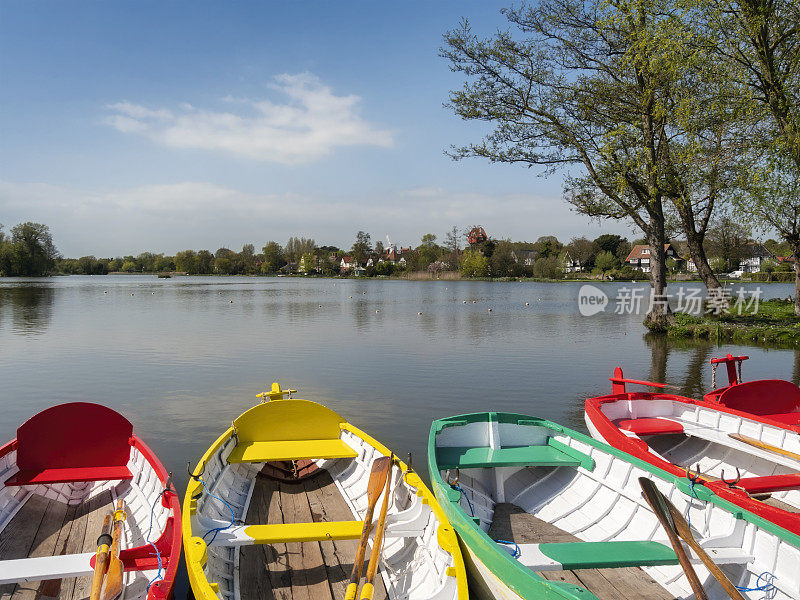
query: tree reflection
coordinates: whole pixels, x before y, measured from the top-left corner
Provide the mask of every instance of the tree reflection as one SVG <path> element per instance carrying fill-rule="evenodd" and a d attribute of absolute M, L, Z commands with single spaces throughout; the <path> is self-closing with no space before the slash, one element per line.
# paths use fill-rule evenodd
<path fill-rule="evenodd" d="M 55 294 L 54 290 L 51 286 L 31 285 L 0 287 L 0 309 L 10 308 L 10 312 L 13 332 L 22 335 L 34 335 L 44 333 L 50 324 Z"/>

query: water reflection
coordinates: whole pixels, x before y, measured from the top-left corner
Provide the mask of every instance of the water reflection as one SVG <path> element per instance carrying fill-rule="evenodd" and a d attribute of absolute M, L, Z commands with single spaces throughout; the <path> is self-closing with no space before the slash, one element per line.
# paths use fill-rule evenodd
<path fill-rule="evenodd" d="M 30 285 L 24 284 L 10 287 L 0 287 L 0 324 L 2 324 L 4 313 L 10 316 L 12 333 L 22 335 L 34 335 L 44 333 L 49 326 L 52 318 L 55 291 L 50 285 Z"/>

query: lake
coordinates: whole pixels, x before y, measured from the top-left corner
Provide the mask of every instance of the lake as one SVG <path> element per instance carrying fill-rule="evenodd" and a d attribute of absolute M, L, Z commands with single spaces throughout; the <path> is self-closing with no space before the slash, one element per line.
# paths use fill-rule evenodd
<path fill-rule="evenodd" d="M 361 280 L 233 277 L 176 277 L 168 280 L 144 275 L 68 276 L 35 280 L 0 278 L 0 380 L 2 387 L 0 439 L 9 440 L 23 421 L 48 405 L 80 400 L 104 403 L 121 411 L 174 475 L 180 493 L 185 489 L 187 461 L 193 464 L 235 417 L 258 401 L 254 396 L 274 381 L 300 390 L 296 396 L 324 403 L 404 457 L 411 451 L 415 468 L 425 472 L 425 449 L 430 420 L 453 414 L 484 410 L 513 411 L 545 417 L 584 431 L 583 400 L 610 392 L 609 375 L 620 364 L 628 377 L 668 382 L 679 387 L 685 395 L 699 396 L 712 385 L 709 358 L 729 353 L 750 355 L 743 368 L 744 379 L 771 378 L 800 379 L 800 354 L 794 351 L 695 343 L 675 343 L 645 335 L 641 315 L 608 311 L 583 317 L 577 308 L 581 283 Z M 649 289 L 646 283 L 605 283 L 596 285 L 612 299 L 630 289 Z M 762 284 L 763 299 L 793 294 L 793 284 Z M 176 584 L 176 598 L 185 598 L 188 584 L 184 573 Z"/>

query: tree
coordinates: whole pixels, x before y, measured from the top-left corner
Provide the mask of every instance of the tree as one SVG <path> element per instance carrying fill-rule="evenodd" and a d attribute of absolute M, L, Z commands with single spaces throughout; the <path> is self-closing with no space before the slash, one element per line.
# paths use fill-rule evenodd
<path fill-rule="evenodd" d="M 197 254 L 197 272 L 200 274 L 209 274 L 214 272 L 214 256 L 209 250 L 200 250 Z"/>
<path fill-rule="evenodd" d="M 488 276 L 490 267 L 488 258 L 476 250 L 467 250 L 463 256 L 460 268 L 461 275 L 465 277 L 484 277 Z"/>
<path fill-rule="evenodd" d="M 131 273 L 137 271 L 137 266 L 135 262 L 130 260 L 128 260 L 123 263 L 120 270 L 128 273 Z"/>
<path fill-rule="evenodd" d="M 370 234 L 363 231 L 359 231 L 356 236 L 356 240 L 352 247 L 351 253 L 358 264 L 362 263 L 372 251 L 371 238 Z"/>
<path fill-rule="evenodd" d="M 515 275 L 517 265 L 512 254 L 513 246 L 509 240 L 506 240 L 497 242 L 493 254 L 489 260 L 491 269 L 491 273 L 493 277 L 506 277 Z"/>
<path fill-rule="evenodd" d="M 287 262 L 284 256 L 282 247 L 276 241 L 270 241 L 262 248 L 263 256 L 263 261 L 261 267 L 261 272 L 265 274 L 270 274 L 277 273 Z"/>
<path fill-rule="evenodd" d="M 11 229 L 11 249 L 9 249 L 7 259 L 10 263 L 11 274 L 26 276 L 42 276 L 47 275 L 52 271 L 59 254 L 53 242 L 51 234 L 47 225 L 31 222 L 26 222 L 17 225 Z"/>
<path fill-rule="evenodd" d="M 561 279 L 563 276 L 563 269 L 557 256 L 551 256 L 538 258 L 534 263 L 533 268 L 533 273 L 534 277 L 548 279 Z"/>
<path fill-rule="evenodd" d="M 603 275 L 608 271 L 615 268 L 620 264 L 616 256 L 610 252 L 606 251 L 597 255 L 595 259 L 595 267 L 600 270 Z"/>
<path fill-rule="evenodd" d="M 309 252 L 302 255 L 302 256 L 299 262 L 299 272 L 304 273 L 309 273 L 317 271 L 317 258 L 313 253 Z"/>
<path fill-rule="evenodd" d="M 452 254 L 457 254 L 460 249 L 460 242 L 461 236 L 459 233 L 457 226 L 454 225 L 451 230 L 448 231 L 445 236 L 445 246 Z"/>
<path fill-rule="evenodd" d="M 675 89 L 684 89 L 681 78 L 691 54 L 684 46 L 689 35 L 667 2 L 628 0 L 609 2 L 573 0 L 541 0 L 535 4 L 502 11 L 520 36 L 516 39 L 510 31 L 502 31 L 485 40 L 474 35 L 466 21 L 457 29 L 446 33 L 441 55 L 450 60 L 451 70 L 465 74 L 468 79 L 462 90 L 451 93 L 449 106 L 462 118 L 492 122 L 496 128 L 479 143 L 452 149 L 452 158 L 483 157 L 491 161 L 545 166 L 547 174 L 558 167 L 582 166 L 565 179 L 565 198 L 580 212 L 594 217 L 630 220 L 645 233 L 652 250 L 650 279 L 655 300 L 645 322 L 653 329 L 662 329 L 670 320 L 665 300 L 666 278 L 664 246 L 666 239 L 666 202 L 681 197 L 680 168 L 690 163 L 691 151 L 674 159 L 671 145 L 684 131 L 678 117 L 687 105 L 676 101 Z"/>
<path fill-rule="evenodd" d="M 708 241 L 710 249 L 715 255 L 721 257 L 725 262 L 725 270 L 730 271 L 737 270 L 741 261 L 745 258 L 750 234 L 749 228 L 728 214 L 722 214 L 714 223 L 709 232 Z"/>
<path fill-rule="evenodd" d="M 385 253 L 385 249 L 383 243 L 379 240 L 375 243 L 374 252 L 378 257 L 378 258 L 382 257 Z"/>
<path fill-rule="evenodd" d="M 238 253 L 236 262 L 237 264 L 237 272 L 251 274 L 256 272 L 257 268 L 257 259 L 255 253 L 255 249 L 253 244 L 244 244 L 240 253 Z"/>
<path fill-rule="evenodd" d="M 199 273 L 199 262 L 197 253 L 193 250 L 187 250 L 176 253 L 174 261 L 176 270 L 179 271 L 191 274 Z"/>
<path fill-rule="evenodd" d="M 313 252 L 316 248 L 316 243 L 312 238 L 296 237 L 290 237 L 285 247 L 284 251 L 286 260 L 290 262 L 298 262 L 304 253 Z"/>
<path fill-rule="evenodd" d="M 578 261 L 581 267 L 585 270 L 590 270 L 593 266 L 595 251 L 595 247 L 593 243 L 585 237 L 573 237 L 565 248 L 571 258 Z"/>
<path fill-rule="evenodd" d="M 795 288 L 794 309 L 795 315 L 800 315 L 800 176 L 784 153 L 777 156 L 758 171 L 759 179 L 751 183 L 749 192 L 738 199 L 737 204 L 739 217 L 756 223 L 762 230 L 768 228 L 777 230 L 790 248 L 795 274 Z"/>

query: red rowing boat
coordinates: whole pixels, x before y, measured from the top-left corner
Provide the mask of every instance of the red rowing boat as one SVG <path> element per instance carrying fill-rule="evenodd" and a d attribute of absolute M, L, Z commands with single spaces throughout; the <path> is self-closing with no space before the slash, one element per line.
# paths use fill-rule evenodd
<path fill-rule="evenodd" d="M 77 402 L 55 406 L 38 413 L 19 427 L 17 437 L 0 448 L 0 590 L 14 591 L 20 582 L 38 582 L 24 588 L 36 590 L 39 596 L 67 599 L 134 600 L 163 600 L 171 596 L 180 558 L 181 536 L 179 503 L 171 478 L 151 449 L 134 433 L 132 424 L 120 414 L 100 404 Z M 96 580 L 98 593 L 89 594 Z"/>
<path fill-rule="evenodd" d="M 714 360 L 713 365 L 726 364 L 736 377 L 726 387 L 714 390 L 700 400 L 662 392 L 627 391 L 626 384 L 636 384 L 664 389 L 666 384 L 626 379 L 619 367 L 613 372 L 611 394 L 586 400 L 585 419 L 592 436 L 674 474 L 688 477 L 693 484 L 706 486 L 722 497 L 795 533 L 800 534 L 800 436 L 796 417 L 800 420 L 800 389 L 787 381 L 769 380 L 742 383 L 736 368 L 745 357 L 729 357 Z"/>

